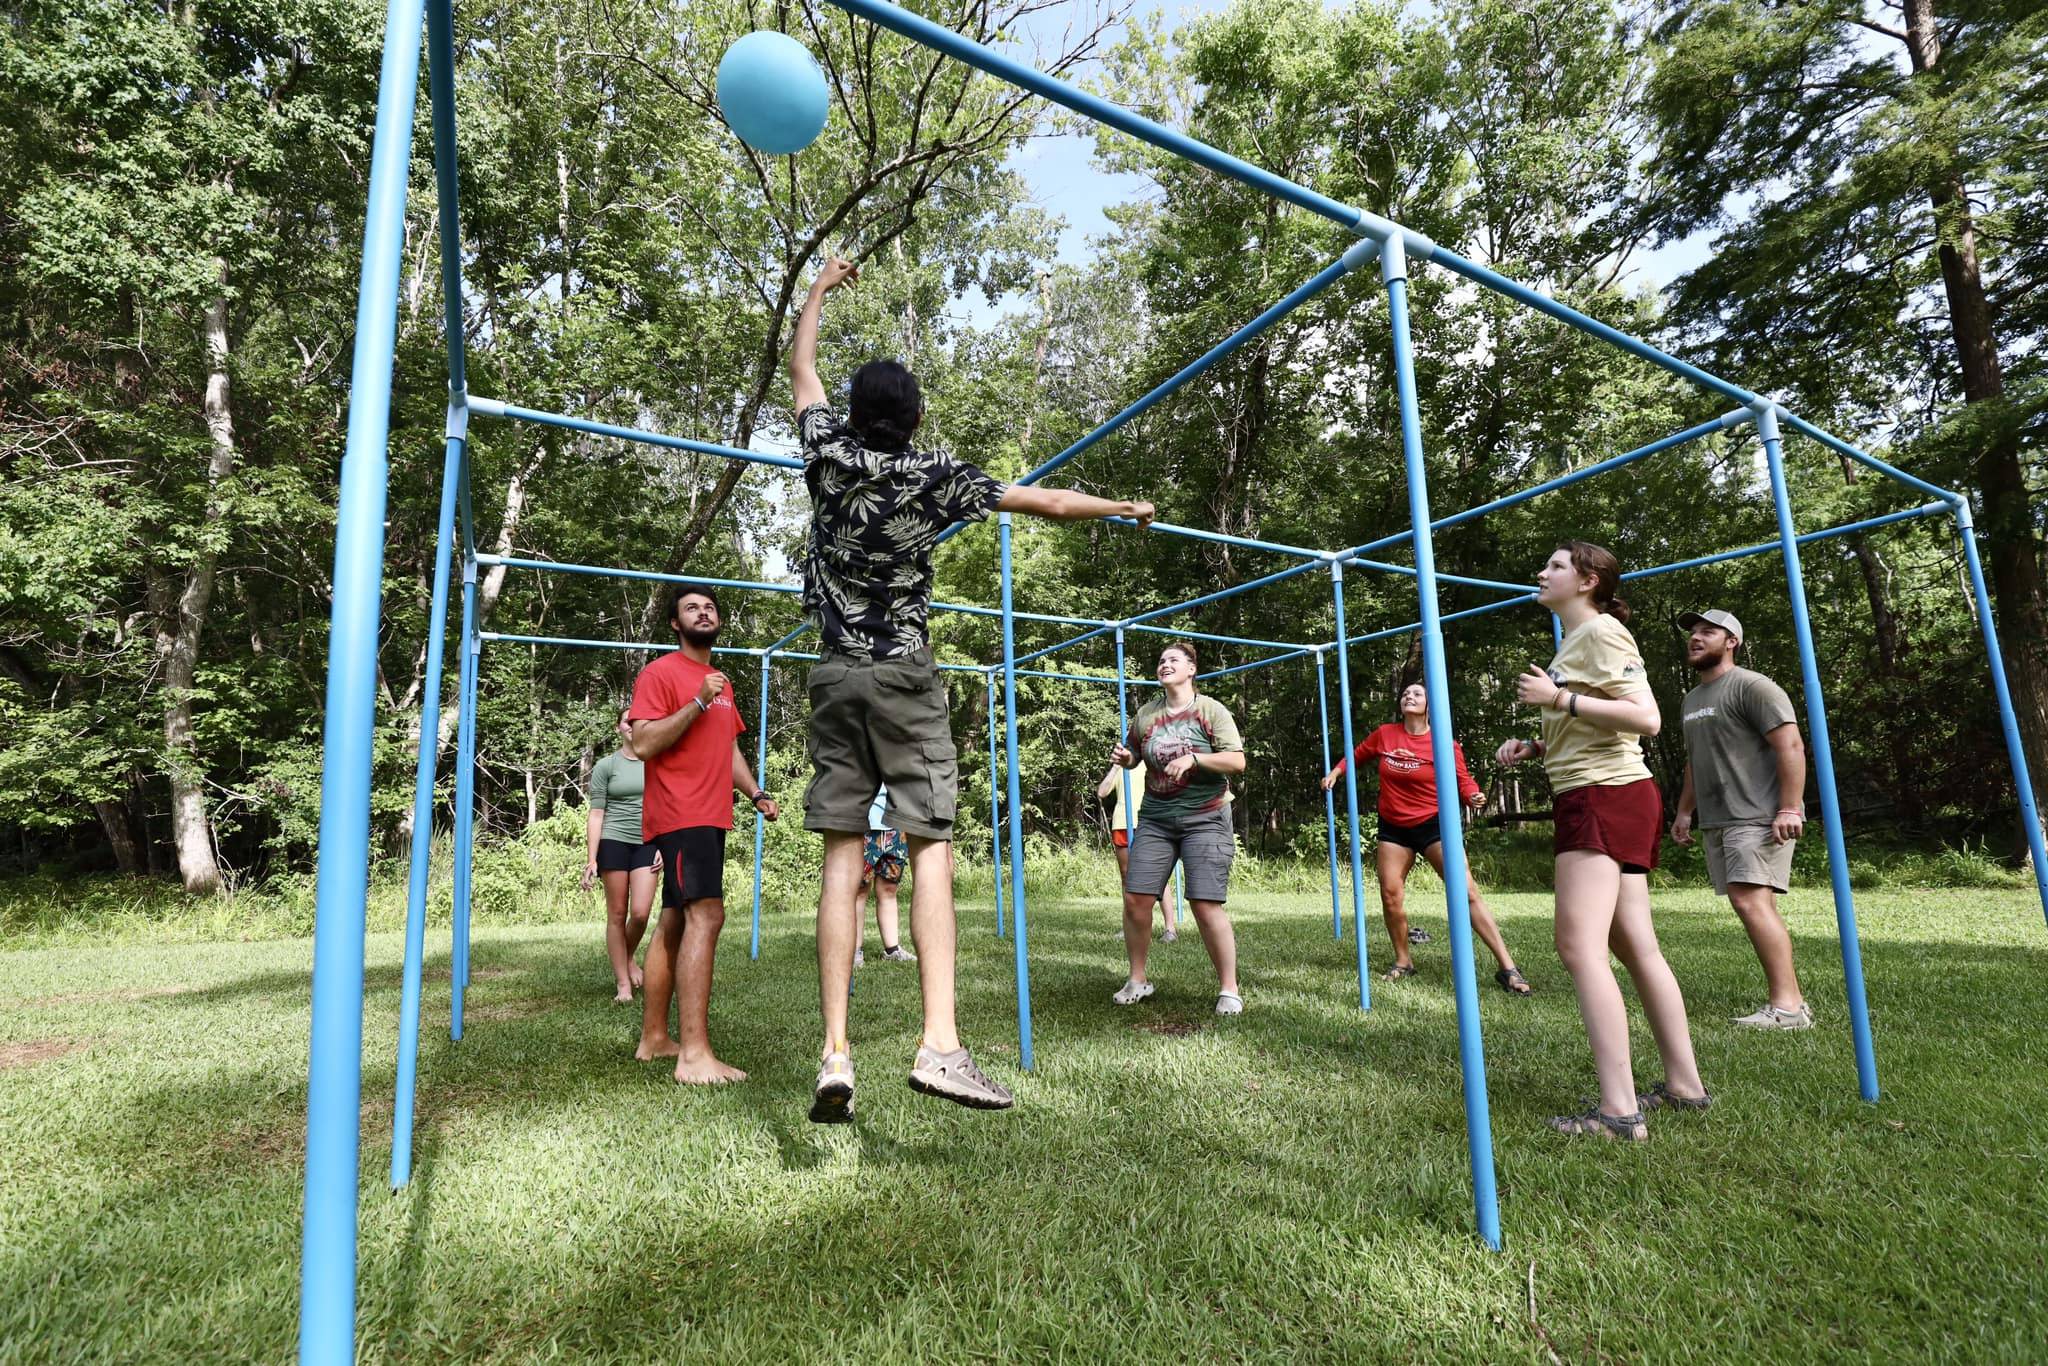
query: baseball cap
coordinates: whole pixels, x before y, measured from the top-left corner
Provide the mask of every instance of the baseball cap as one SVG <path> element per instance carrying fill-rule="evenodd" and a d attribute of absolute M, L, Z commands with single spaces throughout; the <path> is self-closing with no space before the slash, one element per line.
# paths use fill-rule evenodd
<path fill-rule="evenodd" d="M 1723 629 L 1738 643 L 1744 639 L 1743 628 L 1738 618 L 1731 613 L 1721 609 L 1710 609 L 1705 611 L 1688 611 L 1677 617 L 1677 626 L 1688 631 L 1700 623 L 1712 624 Z"/>

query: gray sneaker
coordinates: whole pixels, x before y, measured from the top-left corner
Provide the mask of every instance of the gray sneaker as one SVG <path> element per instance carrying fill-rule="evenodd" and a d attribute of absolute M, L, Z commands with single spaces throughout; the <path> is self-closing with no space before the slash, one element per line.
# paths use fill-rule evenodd
<path fill-rule="evenodd" d="M 1767 1003 L 1749 1015 L 1733 1018 L 1731 1022 L 1738 1027 L 1761 1030 L 1804 1030 L 1814 1027 L 1814 1020 L 1810 1006 L 1804 1003 L 1796 1010 L 1784 1010 Z"/>
<path fill-rule="evenodd" d="M 814 1088 L 814 1099 L 809 1111 L 809 1120 L 814 1123 L 848 1123 L 854 1119 L 854 1070 L 848 1053 L 832 1052 L 824 1056 Z"/>
<path fill-rule="evenodd" d="M 887 948 L 882 955 L 883 961 L 896 962 L 916 962 L 916 956 L 906 947 L 899 944 Z"/>
<path fill-rule="evenodd" d="M 1009 1109 L 1014 1103 L 1013 1095 L 1000 1084 L 985 1076 L 975 1065 L 965 1047 L 944 1053 L 920 1044 L 908 1081 L 911 1088 L 923 1094 L 938 1097 L 971 1108 L 991 1110 Z"/>

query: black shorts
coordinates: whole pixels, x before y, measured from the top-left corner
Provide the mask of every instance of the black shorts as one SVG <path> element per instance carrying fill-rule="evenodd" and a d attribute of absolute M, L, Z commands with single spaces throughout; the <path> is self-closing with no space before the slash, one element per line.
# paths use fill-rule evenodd
<path fill-rule="evenodd" d="M 651 843 L 660 851 L 663 864 L 662 895 L 663 908 L 681 908 L 691 901 L 703 899 L 723 899 L 723 879 L 727 830 L 719 827 L 698 826 L 678 829 L 657 835 Z"/>
<path fill-rule="evenodd" d="M 1382 819 L 1379 825 L 1378 834 L 1380 840 L 1407 848 L 1418 853 L 1425 853 L 1430 846 L 1441 843 L 1440 817 L 1432 816 L 1426 822 L 1410 825 L 1402 825 Z"/>
<path fill-rule="evenodd" d="M 655 862 L 657 852 L 654 843 L 629 843 L 624 841 L 601 838 L 595 861 L 600 872 L 629 871 L 652 867 Z"/>

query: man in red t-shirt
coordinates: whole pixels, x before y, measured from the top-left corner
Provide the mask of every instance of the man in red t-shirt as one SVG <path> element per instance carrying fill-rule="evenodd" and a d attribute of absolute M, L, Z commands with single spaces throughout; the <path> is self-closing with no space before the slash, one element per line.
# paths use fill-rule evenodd
<path fill-rule="evenodd" d="M 710 589 L 684 584 L 671 597 L 669 620 L 678 637 L 678 650 L 651 662 L 636 678 L 630 711 L 633 751 L 646 765 L 642 837 L 657 847 L 663 867 L 663 910 L 657 939 L 647 957 L 642 1036 L 635 1058 L 676 1057 L 676 1080 L 697 1084 L 743 1080 L 747 1074 L 717 1059 L 708 1039 L 708 1006 L 716 944 L 724 923 L 723 880 L 725 839 L 733 824 L 731 793 L 736 787 L 771 822 L 779 816 L 775 801 L 756 782 L 736 738 L 745 728 L 728 679 L 712 667 L 712 652 L 721 624 L 720 606 Z M 668 1004 L 672 984 L 678 1009 L 676 1039 L 668 1034 Z"/>

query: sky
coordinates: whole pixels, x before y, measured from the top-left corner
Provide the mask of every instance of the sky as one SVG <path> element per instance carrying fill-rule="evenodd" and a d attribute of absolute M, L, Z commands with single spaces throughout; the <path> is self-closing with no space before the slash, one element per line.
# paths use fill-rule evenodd
<path fill-rule="evenodd" d="M 1024 178 L 1034 203 L 1065 223 L 1057 254 L 1059 261 L 1078 265 L 1090 256 L 1089 239 L 1112 231 L 1103 209 L 1142 197 L 1149 187 L 1141 177 L 1107 173 L 1093 165 L 1094 138 L 1088 133 L 1069 133 L 1034 139 L 1012 157 L 1010 166 Z M 1704 231 L 1655 250 L 1636 254 L 1623 278 L 1660 290 L 1711 255 L 1711 234 Z M 1133 18 L 1160 13 L 1170 26 L 1226 7 L 1228 0 L 1138 0 Z M 958 303 L 963 319 L 985 325 L 1001 314 L 1028 306 L 1028 301 L 1016 295 L 991 307 L 976 293 Z M 1042 40 L 1049 47 L 1059 38 L 1060 10 L 1038 16 L 1047 27 Z M 1103 45 L 1115 42 L 1113 33 Z"/>

